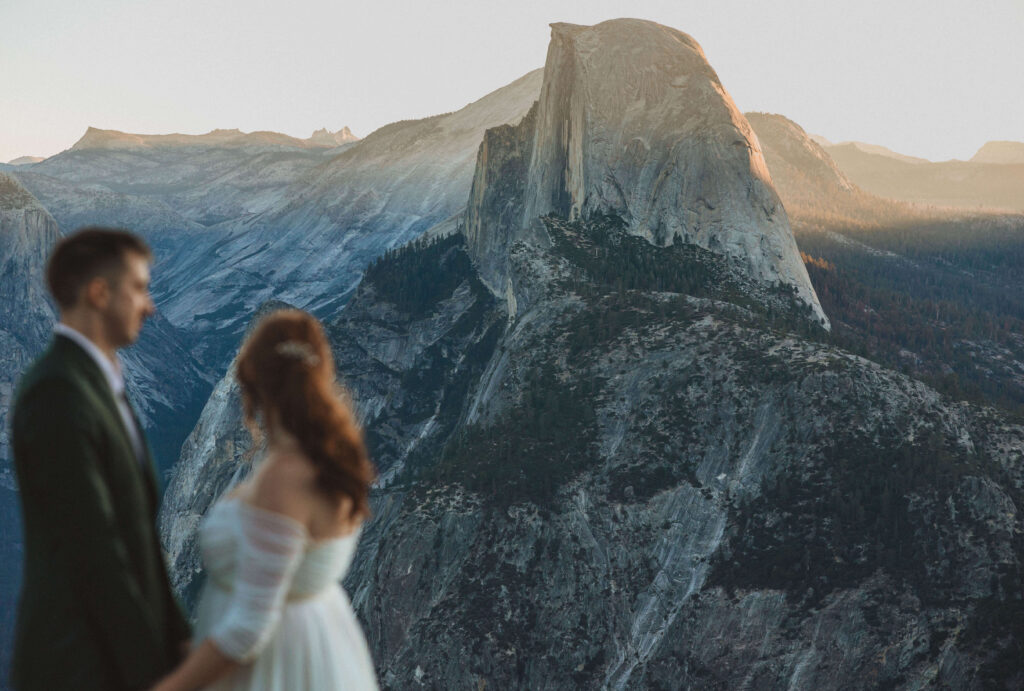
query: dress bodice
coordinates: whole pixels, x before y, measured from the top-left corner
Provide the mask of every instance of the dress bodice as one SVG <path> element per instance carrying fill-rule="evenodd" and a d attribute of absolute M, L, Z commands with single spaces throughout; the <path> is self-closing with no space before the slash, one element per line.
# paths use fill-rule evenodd
<path fill-rule="evenodd" d="M 237 496 L 223 499 L 216 503 L 207 514 L 200 529 L 200 549 L 209 580 L 222 589 L 230 591 L 235 583 L 243 538 L 243 528 L 247 518 L 258 517 L 261 523 L 272 527 L 277 524 L 306 534 L 306 544 L 287 591 L 287 599 L 293 601 L 310 597 L 337 583 L 348 571 L 358 543 L 359 530 L 343 537 L 313 540 L 299 522 L 286 516 L 253 506 Z"/>

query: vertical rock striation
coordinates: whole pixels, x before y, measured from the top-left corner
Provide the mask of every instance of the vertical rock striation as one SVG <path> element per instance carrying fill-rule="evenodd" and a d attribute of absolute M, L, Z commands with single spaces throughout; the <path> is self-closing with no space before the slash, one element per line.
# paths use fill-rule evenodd
<path fill-rule="evenodd" d="M 482 146 L 471 200 L 466 213 L 467 240 L 486 284 L 498 295 L 507 292 L 509 273 L 499 249 L 516 239 L 537 240 L 536 218 L 549 213 L 568 219 L 606 214 L 621 216 L 631 232 L 661 246 L 687 242 L 739 260 L 751 276 L 767 283 L 792 286 L 822 324 L 828 326 L 796 247 L 784 208 L 775 192 L 756 136 L 721 84 L 696 41 L 684 33 L 648 21 L 625 19 L 588 26 L 553 23 L 541 94 L 534 117 L 520 124 L 520 132 L 491 133 Z M 527 168 L 522 190 L 504 187 L 498 195 L 478 188 L 490 180 L 503 179 L 499 168 L 514 161 Z M 496 157 L 493 144 L 497 138 L 510 140 L 511 150 Z M 507 237 L 487 238 L 493 232 Z"/>

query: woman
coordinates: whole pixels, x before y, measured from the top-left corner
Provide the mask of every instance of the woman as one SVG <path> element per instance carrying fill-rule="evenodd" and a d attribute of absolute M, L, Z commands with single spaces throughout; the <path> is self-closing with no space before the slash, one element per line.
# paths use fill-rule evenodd
<path fill-rule="evenodd" d="M 236 366 L 247 423 L 257 437 L 257 416 L 266 432 L 267 454 L 253 476 L 212 507 L 201 527 L 200 544 L 208 579 L 199 604 L 196 645 L 183 663 L 155 687 L 160 691 L 203 688 L 240 690 L 376 689 L 376 680 L 366 644 L 347 597 L 338 582 L 347 570 L 357 545 L 359 525 L 369 514 L 367 496 L 374 474 L 350 408 L 337 395 L 331 354 L 320 325 L 311 315 L 295 310 L 283 310 L 267 315 L 244 344 Z"/>

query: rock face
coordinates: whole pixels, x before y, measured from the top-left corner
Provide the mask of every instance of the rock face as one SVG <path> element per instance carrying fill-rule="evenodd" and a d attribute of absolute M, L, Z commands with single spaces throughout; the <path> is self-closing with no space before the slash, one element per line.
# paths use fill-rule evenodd
<path fill-rule="evenodd" d="M 346 587 L 364 625 L 383 685 L 389 688 L 1019 688 L 1020 582 L 1024 549 L 1024 428 L 991 409 L 945 399 L 927 385 L 835 347 L 807 313 L 813 308 L 795 282 L 768 280 L 751 266 L 767 260 L 759 242 L 705 248 L 696 229 L 683 241 L 648 233 L 636 223 L 638 205 L 610 204 L 586 146 L 589 122 L 616 121 L 586 107 L 577 67 L 619 69 L 599 56 L 605 35 L 642 37 L 638 45 L 613 43 L 625 69 L 654 46 L 658 67 L 668 46 L 695 55 L 694 43 L 663 27 L 629 20 L 588 28 L 556 25 L 550 55 L 572 98 L 548 90 L 520 123 L 488 130 L 480 147 L 463 232 L 389 252 L 369 269 L 353 298 L 327 328 L 340 372 L 352 389 L 382 481 Z M 243 471 L 237 406 L 224 383 L 181 463 L 183 468 L 163 524 L 177 550 L 180 585 L 196 583 L 193 527 L 216 489 Z M 658 156 L 676 156 L 676 170 L 709 166 L 725 179 L 707 178 L 707 190 L 731 190 L 729 198 L 712 200 L 723 212 L 772 191 L 766 175 L 753 175 L 758 141 L 751 137 L 745 178 L 706 159 L 720 142 L 711 126 L 702 143 L 642 151 L 637 170 Z M 777 211 L 738 211 L 736 219 L 760 218 L 752 233 L 786 218 Z M 612 102 L 624 126 L 644 120 Z M 624 171 L 623 200 L 640 188 Z M 826 172 L 841 180 L 812 149 L 802 149 Z M 701 92 L 722 108 L 720 87 Z M 729 137 L 743 128 L 730 119 Z"/>
<path fill-rule="evenodd" d="M 182 446 L 180 458 L 173 468 L 161 507 L 159 526 L 171 571 L 172 585 L 192 604 L 201 584 L 201 561 L 195 537 L 199 521 L 213 502 L 227 489 L 247 476 L 251 470 L 253 458 L 257 450 L 245 426 L 240 390 L 233 375 L 234 360 L 228 372 L 214 388 L 201 413 L 197 424 Z M 273 309 L 290 307 L 284 303 L 266 303 L 252 318 L 250 328 L 264 315 Z"/>
<path fill-rule="evenodd" d="M 6 678 L 11 652 L 16 603 L 21 581 L 22 545 L 21 521 L 9 447 L 9 413 L 16 382 L 23 370 L 47 343 L 56 316 L 44 289 L 43 273 L 47 255 L 60 236 L 57 224 L 43 206 L 11 175 L 0 172 L 0 673 Z"/>
<path fill-rule="evenodd" d="M 506 327 L 481 374 L 468 382 L 457 426 L 427 443 L 378 445 L 374 456 L 386 467 L 406 467 L 380 494 L 348 587 L 367 627 L 384 685 L 636 688 L 859 688 L 882 684 L 976 686 L 980 678 L 1003 678 L 1008 647 L 987 648 L 1013 628 L 1006 618 L 984 633 L 994 603 L 1014 606 L 1010 589 L 1021 562 L 1019 479 L 1024 461 L 1024 430 L 990 411 L 945 401 L 927 386 L 817 341 L 759 327 L 756 315 L 718 300 L 640 289 L 618 295 L 614 283 L 579 275 L 601 275 L 586 257 L 670 251 L 636 244 L 602 248 L 586 242 L 601 229 L 549 220 L 546 228 L 556 240 L 551 250 L 519 245 L 510 260 L 517 275 L 532 275 L 533 300 Z M 361 374 L 352 381 L 370 430 L 411 427 L 416 389 L 388 383 L 416 375 L 418 362 L 396 362 L 380 373 L 380 350 L 368 350 L 342 367 Z M 394 307 L 373 283 L 361 287 L 344 330 L 332 333 L 342 344 L 371 328 Z M 417 254 L 397 259 L 388 276 L 410 270 Z M 422 308 L 422 321 L 455 295 Z M 661 254 L 642 255 L 637 265 L 654 263 Z M 372 391 L 394 391 L 393 405 Z"/>
<path fill-rule="evenodd" d="M 0 338 L 3 342 L 0 359 L 0 455 L 6 466 L 9 450 L 7 435 L 9 428 L 7 415 L 16 378 L 24 368 L 43 348 L 47 342 L 55 319 L 55 312 L 47 296 L 43 274 L 47 256 L 60 235 L 57 223 L 42 205 L 10 174 L 0 173 Z"/>
<path fill-rule="evenodd" d="M 439 443 L 448 437 L 459 420 L 466 388 L 480 375 L 505 324 L 505 315 L 476 277 L 459 237 L 450 237 L 429 248 L 418 271 L 383 275 L 372 266 L 367 273 L 377 280 L 363 281 L 354 301 L 328 329 L 335 360 L 346 384 L 358 394 L 360 417 L 367 423 L 367 439 L 374 453 L 383 486 L 390 484 L 403 470 L 408 457 L 429 459 Z M 194 535 L 200 518 L 224 490 L 247 475 L 253 454 L 250 435 L 244 428 L 240 394 L 231 370 L 217 386 L 185 446 L 169 483 L 161 514 L 160 527 L 173 569 L 174 584 L 191 601 L 201 583 L 201 566 Z M 279 307 L 284 303 L 267 303 L 260 313 Z M 438 308 L 424 314 L 423 303 Z"/>
<path fill-rule="evenodd" d="M 511 252 L 514 272 L 533 276 L 531 306 L 509 321 L 505 306 L 474 280 L 458 236 L 391 255 L 374 267 L 329 333 L 340 370 L 355 394 L 383 480 L 347 586 L 363 622 L 385 687 L 690 688 L 865 688 L 880 684 L 974 688 L 980 679 L 1004 679 L 1012 617 L 989 621 L 992 608 L 1014 607 L 1011 592 L 1020 567 L 1024 429 L 987 410 L 944 400 L 927 386 L 815 340 L 758 325 L 761 316 L 725 301 L 645 288 L 620 293 L 613 274 L 600 272 L 587 258 L 639 253 L 637 265 L 677 262 L 676 248 L 656 248 L 637 238 L 613 248 L 592 243 L 609 229 L 546 219 L 553 247 L 518 246 Z M 183 456 L 179 498 L 208 504 L 219 487 L 244 470 L 237 403 L 216 395 L 203 419 L 219 420 L 214 436 L 201 423 L 191 444 L 198 466 Z M 196 583 L 193 530 L 200 512 L 189 510 L 164 512 L 164 525 L 185 556 L 175 578 Z M 716 276 L 702 290 L 717 291 Z"/>
<path fill-rule="evenodd" d="M 489 194 L 480 188 L 495 176 L 504 177 L 491 160 L 492 147 L 485 141 L 466 221 L 466 233 L 474 258 L 482 267 L 483 282 L 502 295 L 509 277 L 493 249 L 505 243 L 486 237 L 485 229 L 510 234 L 509 242 L 536 236 L 535 218 L 550 212 L 568 219 L 611 213 L 625 219 L 630 231 L 660 245 L 688 242 L 741 260 L 751 275 L 765 282 L 791 285 L 822 321 L 827 324 L 800 258 L 783 208 L 773 188 L 756 136 L 720 83 L 697 42 L 679 31 L 641 20 L 615 20 L 589 27 L 553 23 L 542 91 L 535 115 L 515 136 L 526 173 L 524 190 L 509 191 L 498 208 L 479 205 Z"/>

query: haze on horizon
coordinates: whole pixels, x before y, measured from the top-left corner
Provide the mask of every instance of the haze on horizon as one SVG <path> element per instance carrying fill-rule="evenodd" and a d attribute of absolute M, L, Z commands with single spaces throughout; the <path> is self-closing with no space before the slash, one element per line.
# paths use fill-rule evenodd
<path fill-rule="evenodd" d="M 26 155 L 50 156 L 73 145 L 89 126 L 143 134 L 204 133 L 214 129 L 271 130 L 306 139 L 316 129 L 349 127 L 360 137 L 390 122 L 453 111 L 544 64 L 552 21 L 592 24 L 623 15 L 622 4 L 608 1 L 527 0 L 491 6 L 461 0 L 438 7 L 392 0 L 346 6 L 321 0 L 297 0 L 286 12 L 278 2 L 231 0 L 160 2 L 44 0 L 0 5 L 0 162 Z M 988 140 L 1024 141 L 1024 93 L 1020 80 L 1024 49 L 1018 37 L 1024 26 L 1024 4 L 1018 0 L 956 1 L 939 5 L 918 0 L 872 0 L 842 7 L 805 0 L 784 0 L 771 4 L 740 0 L 686 4 L 661 0 L 637 0 L 628 14 L 682 30 L 697 40 L 740 110 L 780 113 L 833 142 L 858 140 L 931 160 L 968 159 Z"/>

